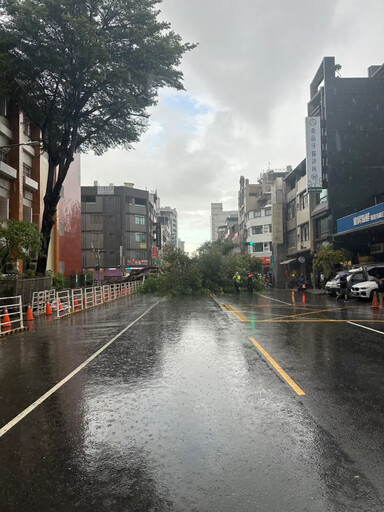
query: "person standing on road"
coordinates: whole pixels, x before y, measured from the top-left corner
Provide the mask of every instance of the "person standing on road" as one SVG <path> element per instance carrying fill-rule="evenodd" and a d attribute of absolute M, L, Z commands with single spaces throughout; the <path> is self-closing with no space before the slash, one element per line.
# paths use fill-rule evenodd
<path fill-rule="evenodd" d="M 239 272 L 235 272 L 235 273 L 233 277 L 234 285 L 235 289 L 235 293 L 239 293 L 240 291 L 241 276 L 240 276 Z"/>
<path fill-rule="evenodd" d="M 383 304 L 384 286 L 384 279 L 382 278 L 380 278 L 379 274 L 376 274 L 375 279 L 376 282 L 378 286 L 378 291 L 379 303 L 379 308 L 381 309 L 383 308 Z"/>
<path fill-rule="evenodd" d="M 345 274 L 340 277 L 340 287 L 339 294 L 336 299 L 337 302 L 340 299 L 338 298 L 344 297 L 344 301 L 345 303 L 348 299 L 347 280 L 347 274 L 346 276 Z"/>
<path fill-rule="evenodd" d="M 251 273 L 249 273 L 247 279 L 247 286 L 248 292 L 253 293 L 253 274 Z"/>

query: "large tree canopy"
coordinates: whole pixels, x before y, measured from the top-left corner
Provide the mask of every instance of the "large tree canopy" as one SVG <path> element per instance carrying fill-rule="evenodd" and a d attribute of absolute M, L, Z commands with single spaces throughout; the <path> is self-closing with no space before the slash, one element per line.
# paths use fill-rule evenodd
<path fill-rule="evenodd" d="M 182 90 L 182 72 L 177 69 L 183 54 L 195 46 L 181 41 L 181 37 L 172 31 L 169 24 L 159 20 L 158 0 L 0 0 L 1 11 L 0 44 L 0 91 L 16 101 L 41 131 L 43 148 L 48 154 L 49 170 L 42 229 L 43 238 L 42 255 L 38 270 L 45 270 L 45 262 L 61 188 L 76 151 L 94 150 L 99 155 L 108 148 L 135 143 L 147 125 L 148 108 L 156 103 L 159 88 L 167 86 Z"/>

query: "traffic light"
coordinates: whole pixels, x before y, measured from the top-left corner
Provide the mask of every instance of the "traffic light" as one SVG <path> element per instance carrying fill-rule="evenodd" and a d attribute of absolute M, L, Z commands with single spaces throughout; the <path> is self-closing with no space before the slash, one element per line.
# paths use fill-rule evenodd
<path fill-rule="evenodd" d="M 254 242 L 246 242 L 245 245 L 253 246 L 254 244 Z"/>

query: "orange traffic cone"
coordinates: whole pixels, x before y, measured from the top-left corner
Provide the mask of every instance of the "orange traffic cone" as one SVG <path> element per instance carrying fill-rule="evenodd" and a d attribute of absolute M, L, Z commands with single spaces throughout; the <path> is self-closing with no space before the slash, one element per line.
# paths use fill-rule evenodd
<path fill-rule="evenodd" d="M 46 305 L 46 315 L 48 316 L 53 314 L 52 311 L 52 310 L 51 306 L 49 302 L 47 302 Z"/>
<path fill-rule="evenodd" d="M 9 331 L 11 328 L 11 323 L 7 308 L 5 308 L 4 315 L 3 314 L 2 329 L 5 331 Z"/>
<path fill-rule="evenodd" d="M 74 307 L 76 310 L 79 306 L 78 300 L 77 297 L 75 297 L 74 302 Z"/>
<path fill-rule="evenodd" d="M 59 307 L 59 311 L 62 311 L 63 309 L 63 307 L 60 298 L 58 302 Z"/>
<path fill-rule="evenodd" d="M 26 320 L 29 321 L 33 321 L 34 319 L 34 317 L 32 309 L 30 303 L 28 306 Z"/>
<path fill-rule="evenodd" d="M 375 292 L 373 292 L 373 298 L 371 307 L 374 308 L 378 308 L 379 306 L 377 297 L 377 293 Z"/>

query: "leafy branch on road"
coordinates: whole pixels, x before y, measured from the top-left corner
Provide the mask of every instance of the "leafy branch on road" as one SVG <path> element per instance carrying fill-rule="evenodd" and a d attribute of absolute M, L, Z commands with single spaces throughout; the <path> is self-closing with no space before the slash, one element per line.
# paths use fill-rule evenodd
<path fill-rule="evenodd" d="M 230 242 L 220 240 L 213 242 L 207 242 L 199 248 L 196 255 L 191 258 L 181 251 L 170 246 L 166 247 L 164 258 L 165 263 L 162 269 L 163 273 L 155 276 L 151 275 L 146 280 L 142 289 L 143 292 L 154 292 L 164 295 L 184 295 L 218 293 L 229 293 L 233 291 L 233 275 L 237 270 L 243 278 L 244 283 L 249 272 L 258 273 L 262 268 L 261 261 L 248 254 L 234 254 L 233 251 L 236 246 Z M 264 283 L 255 280 L 255 289 L 264 289 Z"/>

